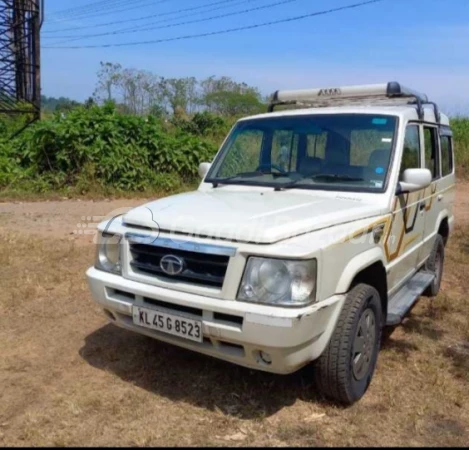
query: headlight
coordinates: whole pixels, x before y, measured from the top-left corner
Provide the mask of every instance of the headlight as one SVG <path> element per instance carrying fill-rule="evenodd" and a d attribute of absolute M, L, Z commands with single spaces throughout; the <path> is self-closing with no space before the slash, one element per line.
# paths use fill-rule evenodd
<path fill-rule="evenodd" d="M 316 259 L 300 261 L 260 258 L 258 257 L 250 257 L 248 261 L 238 295 L 238 300 L 283 306 L 303 306 L 315 301 L 316 293 L 317 265 Z"/>
<path fill-rule="evenodd" d="M 118 274 L 121 274 L 121 264 L 120 257 L 121 243 L 120 245 L 121 236 L 104 233 L 100 233 L 98 236 L 97 250 L 95 267 L 101 270 Z"/>

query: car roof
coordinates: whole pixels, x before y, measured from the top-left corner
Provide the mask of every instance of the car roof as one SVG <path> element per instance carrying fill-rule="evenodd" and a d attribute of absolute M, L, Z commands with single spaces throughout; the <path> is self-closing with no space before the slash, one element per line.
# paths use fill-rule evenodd
<path fill-rule="evenodd" d="M 307 115 L 342 114 L 359 114 L 382 115 L 391 115 L 399 117 L 406 120 L 419 121 L 416 105 L 384 106 L 371 106 L 361 105 L 359 106 L 345 106 L 293 109 L 255 115 L 240 119 L 240 121 L 280 117 L 286 117 Z M 437 124 L 433 107 L 424 105 L 424 110 L 425 114 L 424 121 Z M 449 126 L 449 119 L 447 115 L 440 113 L 441 117 L 441 125 Z"/>

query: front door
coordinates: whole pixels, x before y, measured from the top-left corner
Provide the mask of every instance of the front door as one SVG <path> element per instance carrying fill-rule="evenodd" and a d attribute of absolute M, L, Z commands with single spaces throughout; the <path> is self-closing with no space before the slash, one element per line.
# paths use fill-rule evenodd
<path fill-rule="evenodd" d="M 417 192 L 395 196 L 392 220 L 385 247 L 388 264 L 387 268 L 388 274 L 388 288 L 391 295 L 400 288 L 414 273 L 418 265 L 419 255 L 423 240 L 425 222 L 423 196 L 423 190 Z M 422 167 L 422 152 L 421 127 L 417 124 L 411 124 L 407 126 L 400 170 L 400 178 L 406 169 Z"/>

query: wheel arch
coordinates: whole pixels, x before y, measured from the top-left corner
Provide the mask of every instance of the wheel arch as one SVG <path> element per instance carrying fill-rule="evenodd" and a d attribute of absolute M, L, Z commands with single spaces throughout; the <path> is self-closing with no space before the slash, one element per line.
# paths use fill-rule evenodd
<path fill-rule="evenodd" d="M 346 293 L 357 284 L 362 283 L 370 285 L 376 289 L 380 294 L 384 318 L 387 313 L 388 294 L 387 281 L 387 276 L 384 255 L 380 248 L 376 247 L 354 257 L 346 267 L 338 284 L 337 289 L 337 293 Z"/>
<path fill-rule="evenodd" d="M 444 216 L 445 217 L 440 218 L 438 228 L 438 233 L 442 236 L 445 247 L 449 238 L 450 232 L 449 219 L 448 215 Z"/>

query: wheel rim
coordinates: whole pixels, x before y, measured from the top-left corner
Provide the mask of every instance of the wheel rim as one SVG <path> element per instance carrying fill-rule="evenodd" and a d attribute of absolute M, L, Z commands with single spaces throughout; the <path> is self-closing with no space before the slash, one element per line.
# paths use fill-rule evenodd
<path fill-rule="evenodd" d="M 352 368 L 354 376 L 357 380 L 361 380 L 368 374 L 374 351 L 376 335 L 376 320 L 375 315 L 372 309 L 366 309 L 361 316 L 357 329 L 353 345 L 353 353 Z"/>

